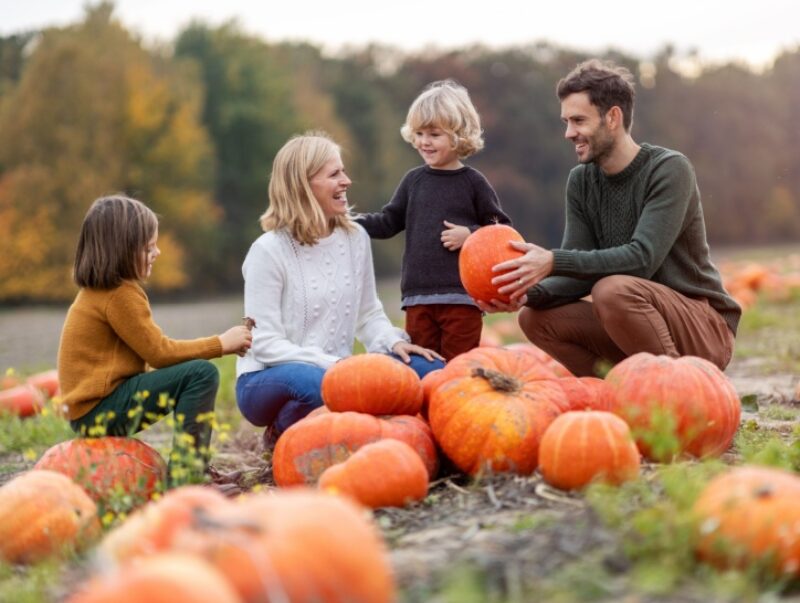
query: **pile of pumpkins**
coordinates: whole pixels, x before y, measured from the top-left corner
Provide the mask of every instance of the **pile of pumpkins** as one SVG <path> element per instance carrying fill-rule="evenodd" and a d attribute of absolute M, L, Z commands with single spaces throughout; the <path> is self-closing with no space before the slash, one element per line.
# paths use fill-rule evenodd
<path fill-rule="evenodd" d="M 756 302 L 760 295 L 773 302 L 786 302 L 791 300 L 800 288 L 800 255 L 795 254 L 782 258 L 780 262 L 762 263 L 752 261 L 736 262 L 725 262 L 720 265 L 720 270 L 725 288 L 745 310 L 751 308 Z"/>

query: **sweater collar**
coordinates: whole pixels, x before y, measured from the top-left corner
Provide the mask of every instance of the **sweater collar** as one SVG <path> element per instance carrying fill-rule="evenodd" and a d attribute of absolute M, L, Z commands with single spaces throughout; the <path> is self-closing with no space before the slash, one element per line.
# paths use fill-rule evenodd
<path fill-rule="evenodd" d="M 468 165 L 463 165 L 459 168 L 451 170 L 447 169 L 438 169 L 430 167 L 426 164 L 424 167 L 426 173 L 437 175 L 449 176 L 454 175 L 460 174 L 464 172 L 468 169 Z"/>
<path fill-rule="evenodd" d="M 650 146 L 646 143 L 641 143 L 639 151 L 632 161 L 621 171 L 612 175 L 605 175 L 598 166 L 598 171 L 608 182 L 618 183 L 628 179 L 631 175 L 635 174 L 648 159 L 650 152 Z"/>

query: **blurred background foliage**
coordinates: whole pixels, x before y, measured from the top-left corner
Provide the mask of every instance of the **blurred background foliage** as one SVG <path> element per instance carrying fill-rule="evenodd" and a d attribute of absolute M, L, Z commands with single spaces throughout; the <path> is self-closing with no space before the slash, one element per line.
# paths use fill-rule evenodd
<path fill-rule="evenodd" d="M 240 292 L 242 258 L 260 231 L 257 220 L 268 204 L 266 192 L 272 158 L 289 136 L 307 129 L 325 129 L 345 147 L 345 163 L 354 182 L 349 197 L 359 211 L 374 211 L 387 202 L 403 174 L 420 160 L 398 133 L 409 104 L 428 82 L 451 77 L 468 87 L 485 125 L 486 148 L 468 162 L 489 177 L 518 230 L 529 240 L 548 246 L 558 246 L 563 224 L 563 190 L 568 171 L 575 162 L 572 146 L 563 140 L 555 82 L 588 55 L 543 43 L 500 50 L 477 46 L 457 50 L 405 53 L 379 44 L 329 55 L 311 44 L 272 43 L 248 34 L 235 23 L 212 27 L 197 21 L 188 26 L 169 44 L 146 44 L 115 18 L 111 2 L 88 6 L 83 20 L 70 26 L 0 37 L 0 303 L 69 300 L 75 293 L 70 274 L 79 225 L 91 201 L 104 193 L 123 192 L 143 200 L 161 216 L 161 257 L 151 283 L 156 290 L 186 297 Z M 738 64 L 699 65 L 691 76 L 678 67 L 670 47 L 647 59 L 610 52 L 605 56 L 628 66 L 639 80 L 633 138 L 678 149 L 692 160 L 698 175 L 711 242 L 720 246 L 796 241 L 800 235 L 800 163 L 794 150 L 800 129 L 794 112 L 800 104 L 800 48 L 783 52 L 769 69 L 756 73 Z M 374 244 L 377 273 L 385 277 L 398 271 L 403 242 L 399 238 Z"/>

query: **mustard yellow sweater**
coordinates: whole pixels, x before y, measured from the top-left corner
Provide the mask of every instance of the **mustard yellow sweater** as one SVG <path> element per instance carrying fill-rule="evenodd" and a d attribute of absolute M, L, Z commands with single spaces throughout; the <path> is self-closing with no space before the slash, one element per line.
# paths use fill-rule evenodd
<path fill-rule="evenodd" d="M 153 319 L 147 295 L 138 283 L 126 280 L 121 286 L 111 290 L 81 289 L 69 309 L 61 335 L 58 357 L 58 371 L 63 402 L 69 419 L 74 420 L 86 414 L 123 381 L 147 370 L 147 366 L 160 368 L 197 358 L 209 359 L 222 356 L 222 345 L 218 335 L 192 340 L 176 340 L 166 337 Z"/>

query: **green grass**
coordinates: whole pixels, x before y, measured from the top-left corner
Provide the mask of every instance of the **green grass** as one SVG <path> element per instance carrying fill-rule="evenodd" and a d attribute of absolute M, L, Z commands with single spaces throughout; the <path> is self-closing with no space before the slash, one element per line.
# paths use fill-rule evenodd
<path fill-rule="evenodd" d="M 51 407 L 47 407 L 43 413 L 26 418 L 21 418 L 11 415 L 0 415 L 0 453 L 16 452 L 23 453 L 28 459 L 36 459 L 47 449 L 56 443 L 73 438 L 74 434 L 65 419 L 54 414 Z"/>
<path fill-rule="evenodd" d="M 54 586 L 58 584 L 64 567 L 63 563 L 55 560 L 50 560 L 26 567 L 13 567 L 0 562 L 0 601 L 12 603 L 46 603 L 54 600 L 53 591 Z"/>

